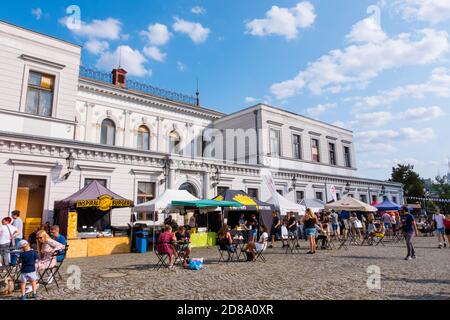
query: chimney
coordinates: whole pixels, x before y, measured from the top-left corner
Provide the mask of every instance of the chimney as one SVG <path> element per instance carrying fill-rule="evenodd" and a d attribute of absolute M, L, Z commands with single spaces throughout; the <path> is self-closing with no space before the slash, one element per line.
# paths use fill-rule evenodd
<path fill-rule="evenodd" d="M 118 69 L 114 69 L 112 72 L 113 78 L 113 84 L 122 88 L 126 88 L 126 77 L 127 71 L 120 67 Z"/>

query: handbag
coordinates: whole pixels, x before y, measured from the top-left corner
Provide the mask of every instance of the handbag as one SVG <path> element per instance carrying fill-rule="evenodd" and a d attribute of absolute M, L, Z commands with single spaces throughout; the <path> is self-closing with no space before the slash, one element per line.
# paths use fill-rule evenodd
<path fill-rule="evenodd" d="M 8 230 L 10 237 L 10 249 L 14 249 L 16 248 L 14 238 L 8 225 L 6 225 L 6 227 Z"/>
<path fill-rule="evenodd" d="M 354 223 L 354 225 L 356 229 L 360 229 L 362 228 L 362 224 L 360 220 L 355 220 Z"/>

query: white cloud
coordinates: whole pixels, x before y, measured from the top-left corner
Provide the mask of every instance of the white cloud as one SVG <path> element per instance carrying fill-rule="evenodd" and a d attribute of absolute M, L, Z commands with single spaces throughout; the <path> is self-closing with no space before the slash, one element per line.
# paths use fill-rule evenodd
<path fill-rule="evenodd" d="M 355 102 L 355 107 L 361 109 L 368 109 L 388 105 L 404 97 L 419 99 L 423 98 L 428 94 L 433 94 L 438 97 L 446 98 L 450 97 L 450 70 L 446 68 L 440 67 L 432 70 L 430 77 L 425 83 L 419 84 L 411 84 L 395 88 L 391 90 L 380 91 L 378 95 L 362 97 L 356 97 L 348 98 L 345 100 Z"/>
<path fill-rule="evenodd" d="M 143 50 L 144 54 L 148 57 L 154 60 L 159 62 L 163 62 L 166 58 L 167 54 L 162 52 L 161 52 L 159 48 L 154 46 L 152 47 L 145 47 Z"/>
<path fill-rule="evenodd" d="M 198 44 L 206 41 L 210 33 L 210 29 L 204 27 L 199 23 L 190 22 L 176 17 L 173 17 L 175 21 L 172 27 L 175 32 L 183 33 L 188 35 L 194 43 Z"/>
<path fill-rule="evenodd" d="M 245 97 L 245 102 L 248 103 L 257 103 L 255 102 L 259 101 L 259 99 L 252 97 Z"/>
<path fill-rule="evenodd" d="M 184 72 L 185 71 L 187 67 L 186 64 L 183 63 L 179 61 L 177 61 L 177 70 L 181 72 Z"/>
<path fill-rule="evenodd" d="M 85 43 L 84 48 L 89 52 L 96 55 L 100 54 L 108 50 L 109 48 L 109 43 L 106 41 L 101 41 L 94 39 L 92 40 L 90 40 Z"/>
<path fill-rule="evenodd" d="M 399 118 L 404 120 L 421 121 L 427 121 L 444 116 L 445 114 L 442 108 L 441 108 L 437 106 L 433 106 L 431 107 L 425 107 L 411 108 L 399 114 Z"/>
<path fill-rule="evenodd" d="M 31 10 L 32 15 L 34 16 L 36 20 L 40 20 L 42 18 L 43 14 L 43 12 L 41 8 L 36 8 Z"/>
<path fill-rule="evenodd" d="M 394 130 L 391 129 L 387 130 L 375 130 L 356 132 L 354 135 L 355 139 L 360 143 L 387 143 L 391 142 L 412 143 L 422 143 L 427 142 L 435 138 L 434 130 L 431 128 L 418 129 L 412 128 L 401 128 Z"/>
<path fill-rule="evenodd" d="M 315 107 L 310 108 L 306 109 L 307 114 L 313 117 L 317 117 L 322 114 L 332 109 L 336 108 L 337 105 L 333 103 L 328 103 L 330 104 L 320 104 Z"/>
<path fill-rule="evenodd" d="M 204 7 L 198 6 L 193 6 L 195 7 L 191 8 L 191 12 L 197 15 L 203 15 L 207 13 L 207 11 Z"/>
<path fill-rule="evenodd" d="M 149 25 L 147 31 L 142 31 L 141 34 L 147 37 L 151 46 L 160 46 L 164 45 L 168 43 L 172 35 L 169 31 L 166 25 L 158 23 L 154 23 L 156 24 Z"/>
<path fill-rule="evenodd" d="M 351 32 L 346 37 L 350 43 L 370 42 L 380 42 L 385 41 L 388 37 L 381 28 L 377 21 L 375 17 L 371 17 L 366 19 L 362 20 L 354 25 L 353 26 Z"/>
<path fill-rule="evenodd" d="M 255 36 L 278 35 L 286 37 L 286 39 L 292 39 L 296 38 L 300 29 L 312 26 L 316 18 L 315 9 L 313 5 L 310 2 L 304 1 L 298 3 L 294 8 L 281 8 L 277 6 L 273 6 L 270 10 L 266 12 L 264 19 L 254 19 L 246 24 L 247 33 Z"/>
<path fill-rule="evenodd" d="M 120 34 L 122 30 L 122 24 L 119 20 L 112 18 L 108 18 L 105 20 L 101 20 L 95 19 L 88 23 L 82 21 L 80 28 L 71 28 L 70 30 L 75 34 L 79 36 L 86 37 L 90 39 L 97 39 L 116 40 L 120 38 Z M 59 20 L 61 24 L 66 25 L 67 18 L 63 18 Z"/>
<path fill-rule="evenodd" d="M 413 165 L 418 168 L 435 167 L 443 167 L 445 171 L 447 164 L 447 160 L 420 160 L 413 158 L 405 158 L 403 159 L 378 159 L 375 161 L 371 160 L 359 161 L 360 167 L 361 168 L 376 170 L 386 169 L 390 169 L 398 164 L 409 164 Z"/>
<path fill-rule="evenodd" d="M 111 70 L 117 67 L 119 63 L 119 58 L 121 54 L 121 65 L 130 75 L 141 76 L 151 76 L 153 70 L 144 68 L 147 61 L 143 54 L 139 50 L 135 50 L 128 46 L 120 46 L 113 52 L 108 51 L 102 54 L 97 62 L 96 66 L 101 69 Z"/>
<path fill-rule="evenodd" d="M 393 120 L 393 115 L 389 112 L 376 112 L 372 113 L 368 113 L 356 114 L 355 117 L 355 121 L 352 122 L 352 124 L 359 125 L 365 127 L 380 127 L 384 126 Z"/>
<path fill-rule="evenodd" d="M 400 15 L 405 19 L 410 21 L 415 20 L 428 22 L 432 24 L 436 24 L 450 19 L 450 1 L 446 0 L 396 0 L 390 5 L 394 12 Z"/>
<path fill-rule="evenodd" d="M 359 42 L 342 49 L 337 49 L 331 51 L 317 60 L 309 64 L 307 68 L 299 72 L 297 76 L 292 79 L 273 84 L 270 91 L 279 99 L 284 99 L 296 95 L 307 87 L 313 94 L 320 94 L 324 92 L 338 93 L 349 90 L 355 87 L 364 87 L 374 78 L 384 71 L 391 69 L 415 65 L 424 65 L 438 61 L 446 55 L 450 48 L 448 33 L 444 31 L 439 31 L 432 29 L 423 29 L 413 34 L 409 33 L 403 33 L 393 38 L 383 38 L 380 30 L 374 32 L 372 18 L 366 18 L 370 21 L 357 23 L 347 38 L 352 42 Z M 378 35 L 372 40 L 368 35 L 374 33 Z"/>
<path fill-rule="evenodd" d="M 384 154 L 388 154 L 396 150 L 396 149 L 392 144 L 388 143 L 379 142 L 373 143 L 360 143 L 356 142 L 356 148 L 359 154 L 360 153 L 367 153 Z"/>

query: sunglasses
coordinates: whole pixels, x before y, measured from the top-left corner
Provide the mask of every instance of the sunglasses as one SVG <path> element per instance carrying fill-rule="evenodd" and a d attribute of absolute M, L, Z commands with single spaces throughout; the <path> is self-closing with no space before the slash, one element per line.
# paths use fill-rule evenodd
<path fill-rule="evenodd" d="M 40 240 L 44 239 L 44 237 L 39 237 L 38 240 Z"/>

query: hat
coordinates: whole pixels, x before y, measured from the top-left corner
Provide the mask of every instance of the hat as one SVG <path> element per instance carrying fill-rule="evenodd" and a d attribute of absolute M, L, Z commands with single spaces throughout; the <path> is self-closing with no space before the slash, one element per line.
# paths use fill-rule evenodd
<path fill-rule="evenodd" d="M 19 243 L 19 248 L 23 248 L 27 246 L 28 245 L 29 245 L 28 241 L 24 240 L 21 240 Z"/>

